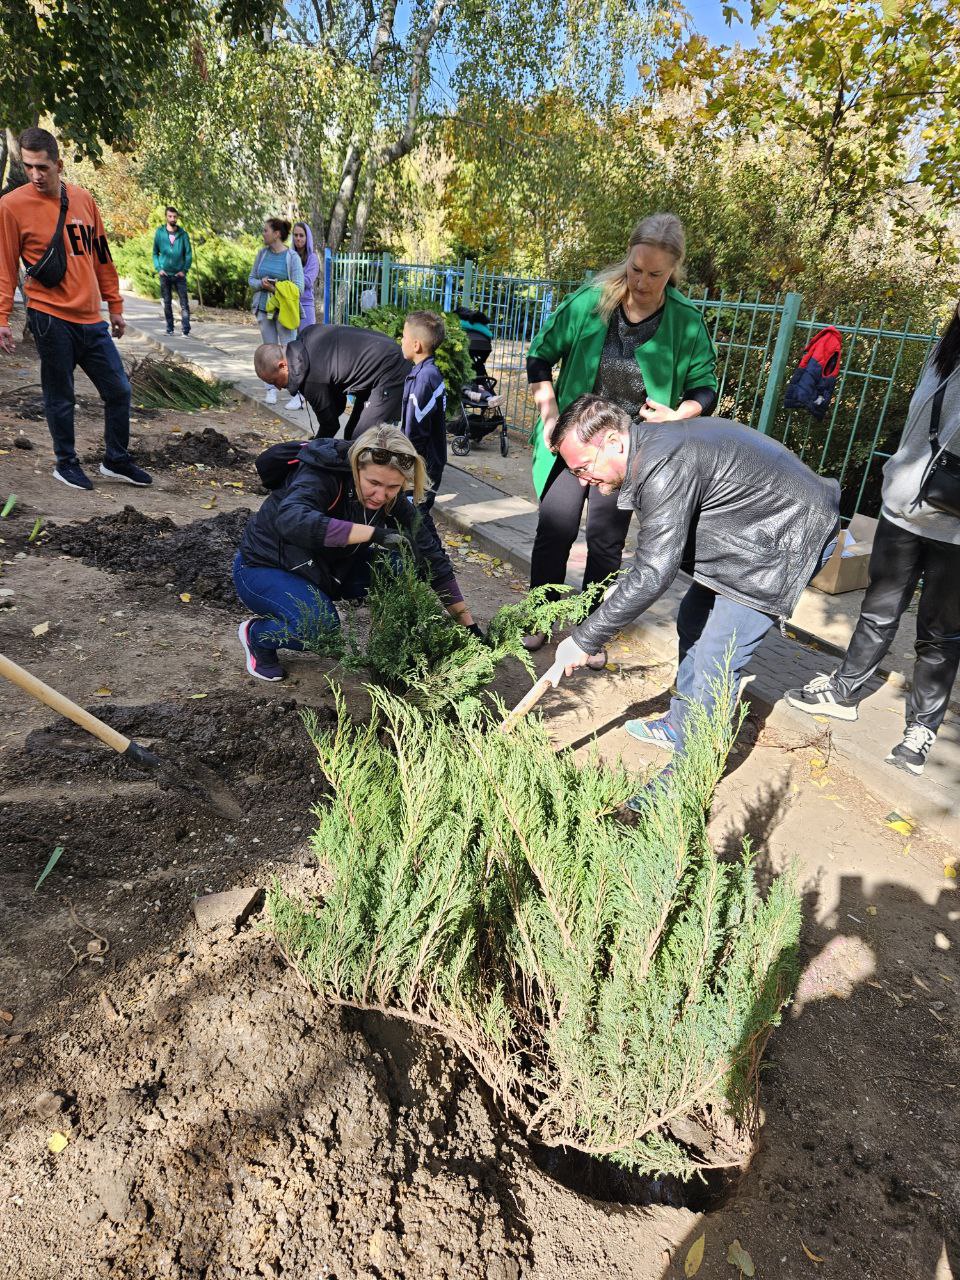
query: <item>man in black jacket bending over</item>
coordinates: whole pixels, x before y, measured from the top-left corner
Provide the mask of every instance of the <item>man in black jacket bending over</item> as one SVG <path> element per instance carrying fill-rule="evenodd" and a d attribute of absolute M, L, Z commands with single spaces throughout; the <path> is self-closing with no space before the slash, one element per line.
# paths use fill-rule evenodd
<path fill-rule="evenodd" d="M 698 419 L 683 423 L 633 423 L 615 404 L 593 395 L 582 395 L 560 416 L 551 445 L 582 484 L 598 486 L 604 494 L 619 490 L 618 507 L 637 512 L 637 557 L 604 603 L 557 646 L 556 658 L 569 675 L 637 619 L 670 587 L 681 568 L 694 578 L 678 610 L 679 665 L 669 714 L 654 720 L 627 722 L 627 730 L 640 740 L 672 750 L 681 750 L 691 701 L 712 710 L 717 679 L 723 674 L 727 650 L 731 649 L 731 686 L 735 696 L 742 672 L 773 622 L 787 619 L 834 542 L 839 526 L 839 483 L 816 475 L 783 445 L 743 425 L 720 419 Z"/>
<path fill-rule="evenodd" d="M 312 325 L 284 348 L 273 344 L 260 345 L 253 356 L 257 377 L 280 389 L 287 388 L 291 396 L 302 394 L 318 418 L 317 438 L 333 438 L 339 430 L 339 420 L 346 407 L 347 394 L 354 395 L 354 405 L 343 436 L 347 440 L 373 426 L 400 421 L 404 383 L 411 366 L 396 341 L 384 334 L 350 326 Z"/>

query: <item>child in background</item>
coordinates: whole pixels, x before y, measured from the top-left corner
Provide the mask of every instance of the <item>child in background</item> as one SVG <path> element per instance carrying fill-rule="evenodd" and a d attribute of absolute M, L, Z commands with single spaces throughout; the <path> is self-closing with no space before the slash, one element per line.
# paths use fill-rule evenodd
<path fill-rule="evenodd" d="M 426 464 L 431 486 L 419 509 L 430 529 L 437 533 L 430 513 L 447 459 L 446 444 L 446 397 L 444 380 L 434 360 L 434 354 L 446 336 L 443 318 L 434 312 L 420 311 L 409 313 L 405 322 L 401 342 L 403 356 L 414 364 L 404 383 L 401 427 Z"/>

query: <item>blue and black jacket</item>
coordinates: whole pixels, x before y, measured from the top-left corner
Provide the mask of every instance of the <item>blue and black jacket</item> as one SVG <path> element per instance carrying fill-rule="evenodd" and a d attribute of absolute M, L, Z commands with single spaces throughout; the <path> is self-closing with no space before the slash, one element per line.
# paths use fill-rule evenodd
<path fill-rule="evenodd" d="M 411 369 L 405 380 L 402 405 L 402 429 L 425 461 L 429 477 L 434 488 L 438 487 L 447 459 L 446 436 L 446 396 L 444 379 L 433 357 L 429 356 Z"/>

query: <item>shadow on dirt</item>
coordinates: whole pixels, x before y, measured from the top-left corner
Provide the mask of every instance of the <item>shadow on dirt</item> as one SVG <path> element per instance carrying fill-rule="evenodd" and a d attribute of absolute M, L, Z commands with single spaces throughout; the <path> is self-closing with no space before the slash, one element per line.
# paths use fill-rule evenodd
<path fill-rule="evenodd" d="M 675 1250 L 660 1280 L 681 1278 L 688 1248 L 705 1230 L 706 1250 L 698 1277 L 730 1277 L 727 1247 L 737 1238 L 753 1259 L 759 1275 L 791 1280 L 815 1274 L 829 1278 L 945 1280 L 960 1273 L 960 1186 L 956 1174 L 960 1152 L 955 1123 L 960 1065 L 954 1010 L 956 998 L 957 893 L 943 889 L 932 904 L 901 883 L 866 885 L 857 876 L 843 877 L 836 904 L 825 904 L 816 888 L 805 894 L 804 965 L 796 1002 L 772 1038 L 761 1078 L 761 1103 L 765 1117 L 757 1155 L 739 1187 L 718 1211 L 707 1215 Z M 784 799 L 774 788 L 749 819 L 758 836 L 776 820 Z M 805 1248 L 822 1261 L 813 1264 Z"/>

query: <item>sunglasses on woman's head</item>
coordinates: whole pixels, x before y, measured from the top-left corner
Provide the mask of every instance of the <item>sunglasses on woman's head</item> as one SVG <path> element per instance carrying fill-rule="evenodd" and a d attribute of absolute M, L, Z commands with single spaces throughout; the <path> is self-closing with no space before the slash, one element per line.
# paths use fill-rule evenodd
<path fill-rule="evenodd" d="M 386 449 L 366 448 L 361 453 L 358 458 L 359 463 L 370 461 L 377 465 L 393 466 L 404 472 L 412 471 L 415 464 L 415 455 L 401 454 Z"/>

